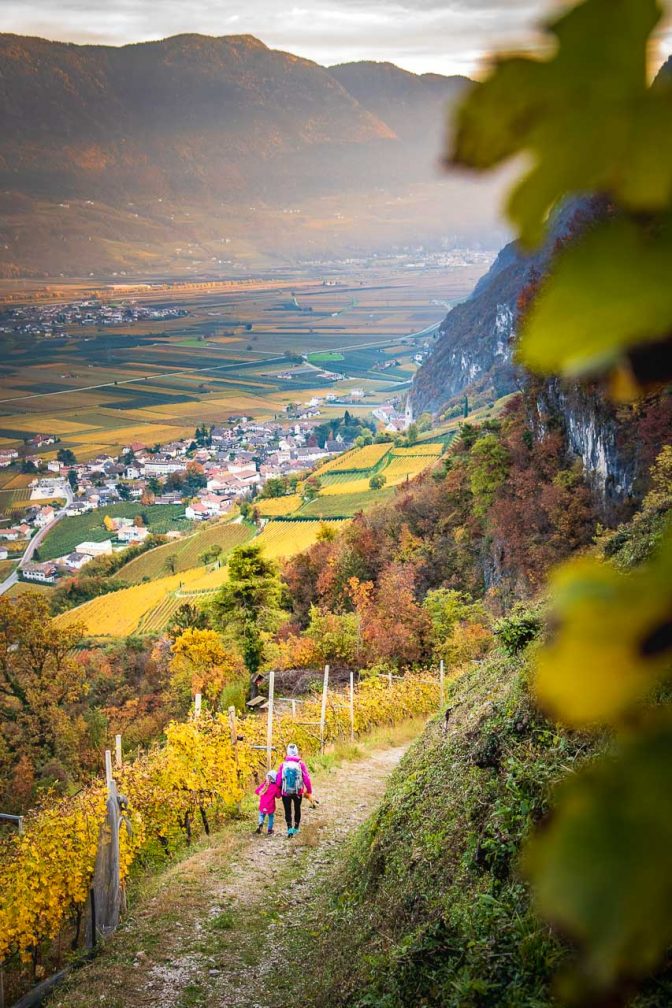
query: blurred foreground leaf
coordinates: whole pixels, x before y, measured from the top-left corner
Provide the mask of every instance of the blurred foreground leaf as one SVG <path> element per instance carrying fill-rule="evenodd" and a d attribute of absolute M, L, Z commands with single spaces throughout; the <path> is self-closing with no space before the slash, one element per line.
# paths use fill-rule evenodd
<path fill-rule="evenodd" d="M 519 153 L 529 155 L 532 165 L 510 194 L 507 211 L 524 244 L 531 245 L 541 241 L 549 211 L 568 194 L 607 193 L 623 207 L 635 211 L 655 211 L 665 207 L 672 191 L 672 134 L 666 126 L 672 117 L 672 89 L 665 84 L 649 89 L 647 78 L 647 41 L 662 13 L 658 0 L 585 0 L 547 27 L 556 51 L 547 59 L 518 56 L 498 60 L 489 78 L 472 88 L 459 108 L 453 147 L 448 156 L 451 162 L 484 171 Z"/>
<path fill-rule="evenodd" d="M 646 567 L 629 573 L 621 573 L 607 563 L 591 558 L 573 560 L 558 569 L 551 579 L 552 611 L 557 627 L 553 640 L 541 649 L 537 662 L 535 689 L 540 703 L 553 716 L 574 726 L 617 722 L 637 701 L 650 692 L 659 677 L 669 669 L 672 652 L 672 541 L 668 538 L 656 560 Z"/>
<path fill-rule="evenodd" d="M 525 318 L 518 349 L 521 361 L 535 372 L 574 375 L 613 366 L 630 347 L 668 336 L 672 329 L 672 220 L 667 219 L 663 227 L 647 227 L 628 219 L 611 219 L 597 224 L 557 256 L 550 275 L 542 285 Z"/>
<path fill-rule="evenodd" d="M 587 979 L 597 987 L 607 988 L 622 978 L 638 977 L 652 970 L 672 940 L 672 726 L 669 721 L 623 745 L 612 757 L 593 764 L 561 787 L 555 812 L 545 831 L 540 831 L 528 847 L 526 865 L 534 880 L 537 903 L 541 912 L 583 946 Z"/>

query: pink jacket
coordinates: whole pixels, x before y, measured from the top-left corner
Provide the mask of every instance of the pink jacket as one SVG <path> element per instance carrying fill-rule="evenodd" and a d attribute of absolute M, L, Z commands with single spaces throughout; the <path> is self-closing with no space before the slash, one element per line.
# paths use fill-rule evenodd
<path fill-rule="evenodd" d="M 269 781 L 265 779 L 255 790 L 255 794 L 260 795 L 259 808 L 260 812 L 266 814 L 274 814 L 276 809 L 276 800 L 281 794 L 280 789 L 276 783 Z"/>
<path fill-rule="evenodd" d="M 282 770 L 285 763 L 294 762 L 299 763 L 303 777 L 304 787 L 301 792 L 301 794 L 307 793 L 312 794 L 312 785 L 309 773 L 304 762 L 297 757 L 286 757 L 277 770 L 276 779 L 278 783 L 277 786 L 282 787 Z"/>

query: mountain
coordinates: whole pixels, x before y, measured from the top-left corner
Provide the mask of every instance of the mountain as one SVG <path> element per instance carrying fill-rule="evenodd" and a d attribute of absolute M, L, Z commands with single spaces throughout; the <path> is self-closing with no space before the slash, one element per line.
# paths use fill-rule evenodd
<path fill-rule="evenodd" d="M 179 269 L 217 262 L 225 251 L 228 264 L 292 258 L 438 239 L 447 231 L 458 239 L 484 240 L 496 225 L 494 187 L 461 180 L 443 183 L 436 168 L 445 107 L 464 87 L 464 78 L 409 74 L 388 64 L 353 64 L 327 69 L 311 61 L 270 49 L 253 36 L 182 35 L 156 42 L 117 47 L 68 44 L 0 34 L 0 213 L 0 273 L 86 271 L 122 266 Z"/>
<path fill-rule="evenodd" d="M 331 66 L 330 72 L 363 107 L 394 130 L 397 137 L 405 141 L 427 146 L 428 141 L 436 146 L 435 155 L 439 158 L 446 122 L 446 110 L 463 92 L 470 82 L 467 78 L 460 76 L 448 77 L 431 73 L 416 75 L 387 62 L 362 61 Z"/>
<path fill-rule="evenodd" d="M 601 517 L 610 519 L 636 497 L 651 460 L 642 456 L 641 445 L 652 436 L 655 443 L 672 422 L 672 398 L 666 392 L 647 397 L 634 410 L 618 409 L 597 384 L 580 384 L 555 378 L 543 380 L 534 378 L 515 364 L 513 353 L 521 309 L 547 271 L 557 244 L 578 234 L 605 210 L 602 200 L 579 198 L 570 201 L 557 213 L 543 247 L 531 254 L 524 254 L 515 241 L 504 247 L 468 299 L 451 310 L 444 319 L 433 351 L 415 375 L 410 392 L 411 405 L 416 415 L 425 410 L 435 413 L 467 394 L 470 398 L 485 401 L 526 387 L 535 403 L 531 423 L 541 439 L 550 428 L 561 430 L 567 451 L 579 459 L 600 503 Z"/>

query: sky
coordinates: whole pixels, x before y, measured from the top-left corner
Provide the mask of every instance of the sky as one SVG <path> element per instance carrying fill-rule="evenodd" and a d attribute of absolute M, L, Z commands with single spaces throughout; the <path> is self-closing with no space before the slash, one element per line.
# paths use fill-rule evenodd
<path fill-rule="evenodd" d="M 530 46 L 535 37 L 534 26 L 541 17 L 558 5 L 554 0 L 317 0 L 0 0 L 0 31 L 31 35 L 64 41 L 101 43 L 116 45 L 165 37 L 189 31 L 215 35 L 251 33 L 273 48 L 286 50 L 326 65 L 360 59 L 388 60 L 414 72 L 473 73 L 489 49 Z"/>

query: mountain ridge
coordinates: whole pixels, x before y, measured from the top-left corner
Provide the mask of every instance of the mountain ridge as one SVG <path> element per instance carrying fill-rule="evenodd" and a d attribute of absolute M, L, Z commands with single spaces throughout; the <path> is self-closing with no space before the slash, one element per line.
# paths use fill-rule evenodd
<path fill-rule="evenodd" d="M 234 257 L 293 260 L 312 244 L 320 254 L 441 240 L 442 234 L 475 235 L 478 243 L 497 226 L 493 185 L 463 180 L 440 180 L 437 168 L 445 109 L 465 86 L 462 80 L 438 75 L 416 75 L 382 63 L 329 68 L 271 47 L 252 35 L 212 36 L 188 33 L 161 40 L 115 46 L 81 45 L 10 34 L 0 34 L 0 118 L 7 125 L 0 136 L 0 189 L 5 219 L 0 228 L 0 276 L 62 272 L 65 259 L 69 276 L 93 269 L 110 272 L 119 267 L 185 269 L 174 250 L 187 242 L 207 244 L 205 262 L 217 260 L 219 235 L 231 233 Z M 304 221 L 267 221 L 260 216 L 291 208 L 307 215 Z"/>

